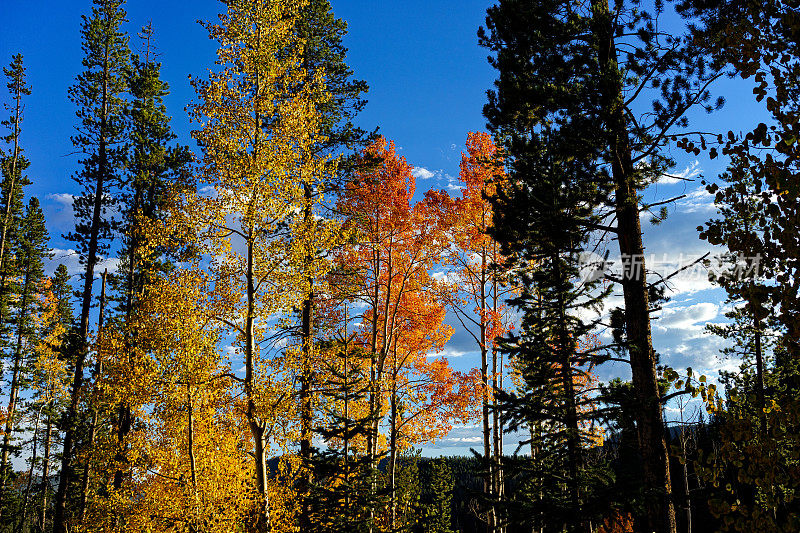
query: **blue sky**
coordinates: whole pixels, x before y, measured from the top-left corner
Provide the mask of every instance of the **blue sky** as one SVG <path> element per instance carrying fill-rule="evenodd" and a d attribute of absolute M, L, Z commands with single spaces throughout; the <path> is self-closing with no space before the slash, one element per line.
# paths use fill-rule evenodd
<path fill-rule="evenodd" d="M 491 2 L 472 0 L 377 2 L 332 0 L 335 13 L 349 22 L 348 61 L 358 77 L 370 83 L 369 104 L 358 120 L 367 130 L 379 126 L 382 134 L 395 141 L 401 154 L 418 169 L 418 190 L 447 187 L 449 175 L 455 177 L 467 132 L 485 128 L 481 109 L 495 74 L 486 61 L 487 52 L 478 46 L 476 33 Z M 81 69 L 80 16 L 89 10 L 89 0 L 44 1 L 1 3 L 0 16 L 7 22 L 0 37 L 0 62 L 7 65 L 13 53 L 23 53 L 33 94 L 27 98 L 22 143 L 31 165 L 28 173 L 33 182 L 28 191 L 43 201 L 56 258 L 77 263 L 65 253 L 71 247 L 60 235 L 72 229 L 70 194 L 78 191 L 71 179 L 78 159 L 69 140 L 75 124 L 74 108 L 67 98 L 67 90 Z M 183 107 L 194 97 L 187 75 L 201 76 L 213 65 L 215 45 L 196 21 L 214 19 L 222 5 L 214 0 L 175 1 L 131 0 L 127 5 L 130 34 L 152 19 L 163 66 L 162 77 L 170 83 L 172 91 L 166 102 L 180 141 L 195 146 L 189 137 L 190 126 Z M 721 321 L 723 292 L 710 286 L 702 274 L 676 281 L 672 298 L 654 324 L 654 342 L 664 361 L 678 369 L 688 366 L 715 375 L 718 368 L 733 364 L 716 358 L 720 343 L 701 332 L 706 321 Z M 662 199 L 681 193 L 689 196 L 670 208 L 671 218 L 659 227 L 645 226 L 646 250 L 660 261 L 674 262 L 702 254 L 709 248 L 697 238 L 696 227 L 714 214 L 713 206 L 697 181 L 658 184 L 646 196 Z M 749 83 L 722 79 L 713 93 L 724 95 L 728 102 L 724 110 L 713 115 L 695 114 L 693 127 L 714 131 L 747 129 L 763 113 L 753 100 Z M 690 157 L 675 149 L 676 173 L 713 178 L 723 169 L 723 162 Z M 455 367 L 465 369 L 479 364 L 469 336 L 458 331 L 446 349 Z M 475 428 L 461 428 L 425 453 L 462 453 L 477 434 Z M 610 366 L 600 371 L 602 380 L 627 373 L 624 368 Z"/>

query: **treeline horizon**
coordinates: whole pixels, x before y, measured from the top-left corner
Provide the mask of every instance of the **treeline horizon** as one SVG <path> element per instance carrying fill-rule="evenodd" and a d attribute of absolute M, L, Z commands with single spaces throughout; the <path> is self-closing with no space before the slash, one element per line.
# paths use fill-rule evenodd
<path fill-rule="evenodd" d="M 74 229 L 66 234 L 80 260 L 80 280 L 74 285 L 65 264 L 45 275 L 52 253 L 41 205 L 30 195 L 24 112 L 31 91 L 22 54 L 16 53 L 3 71 L 7 88 L 0 158 L 0 346 L 3 356 L 0 465 L 0 532 L 489 532 L 672 533 L 696 531 L 800 531 L 800 178 L 800 5 L 796 0 L 640 1 L 501 0 L 489 7 L 477 36 L 498 76 L 483 108 L 488 132 L 465 132 L 456 193 L 432 189 L 417 195 L 414 168 L 379 131 L 358 126 L 369 86 L 346 64 L 346 22 L 335 17 L 329 0 L 221 0 L 219 19 L 201 23 L 218 47 L 205 76 L 190 76 L 196 97 L 187 104 L 195 146 L 184 145 L 171 128 L 154 27 L 129 28 L 123 0 L 94 0 L 81 21 L 82 68 L 66 96 L 75 108 Z M 741 363 L 738 372 L 721 371 L 718 380 L 664 364 L 650 331 L 669 295 L 670 281 L 695 263 L 709 268 L 709 281 L 725 291 L 726 323 L 706 323 L 705 331 L 725 341 L 721 355 Z M 664 274 L 647 258 L 642 219 L 668 227 L 682 214 L 668 209 L 683 196 L 645 202 L 646 189 L 673 175 L 677 151 L 726 161 L 724 173 L 701 181 L 717 212 L 691 235 L 723 250 Z M 715 88 L 726 76 L 748 86 L 769 119 L 746 132 L 700 131 L 689 119 L 698 112 L 733 113 Z M 481 435 L 472 457 L 427 459 L 418 452 L 460 425 L 476 425 Z M 470 337 L 481 364 L 467 371 L 455 370 L 442 352 L 456 329 Z M 601 382 L 597 373 L 615 364 L 629 365 L 631 378 Z M 505 453 L 507 435 L 521 439 L 514 454 Z M 118 261 L 113 272 L 99 266 L 110 257 Z M 668 401 L 680 415 L 665 420 Z"/>

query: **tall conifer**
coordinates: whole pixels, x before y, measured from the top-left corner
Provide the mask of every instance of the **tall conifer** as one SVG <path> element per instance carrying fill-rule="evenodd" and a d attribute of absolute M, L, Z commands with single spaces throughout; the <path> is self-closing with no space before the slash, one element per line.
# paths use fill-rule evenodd
<path fill-rule="evenodd" d="M 124 96 L 129 66 L 128 38 L 120 28 L 125 21 L 124 0 L 94 0 L 91 15 L 83 15 L 81 32 L 84 57 L 82 64 L 85 70 L 77 76 L 76 83 L 70 90 L 70 98 L 78 108 L 76 114 L 79 121 L 73 143 L 83 155 L 82 166 L 74 178 L 83 190 L 74 202 L 76 229 L 67 237 L 75 242 L 84 268 L 81 301 L 70 403 L 65 417 L 64 440 L 60 478 L 55 504 L 54 529 L 56 533 L 66 532 L 69 518 L 67 506 L 72 492 L 74 448 L 78 429 L 78 412 L 84 380 L 84 367 L 88 350 L 89 322 L 95 265 L 108 248 L 106 241 L 112 235 L 113 221 L 109 218 L 115 197 L 111 189 L 120 182 L 125 153 L 124 145 L 126 125 Z"/>
<path fill-rule="evenodd" d="M 485 113 L 492 126 L 503 134 L 509 147 L 523 141 L 531 130 L 548 124 L 583 123 L 583 129 L 570 129 L 572 135 L 591 149 L 580 148 L 575 156 L 597 161 L 605 173 L 605 187 L 614 189 L 603 214 L 616 218 L 615 228 L 596 223 L 595 229 L 616 237 L 622 262 L 622 273 L 618 280 L 624 296 L 625 349 L 631 365 L 633 386 L 638 396 L 637 426 L 648 505 L 639 518 L 643 528 L 661 533 L 674 533 L 676 529 L 664 425 L 650 325 L 651 306 L 640 220 L 640 191 L 668 171 L 673 164 L 665 149 L 688 123 L 687 112 L 697 105 L 711 111 L 723 103 L 709 104 L 708 86 L 721 75 L 707 60 L 704 50 L 687 37 L 666 34 L 659 29 L 659 18 L 665 11 L 664 3 L 656 2 L 651 12 L 641 8 L 639 1 L 619 2 L 610 7 L 608 0 L 598 0 L 578 5 L 564 0 L 548 0 L 533 3 L 520 0 L 503 0 L 487 11 L 487 28 L 480 31 L 481 43 L 497 54 L 489 59 L 499 72 L 496 90 L 490 91 Z M 642 99 L 652 104 L 642 112 Z"/>
<path fill-rule="evenodd" d="M 519 334 L 510 336 L 503 344 L 521 378 L 522 387 L 517 397 L 507 395 L 503 408 L 512 428 L 525 428 L 532 423 L 541 429 L 538 445 L 545 444 L 542 450 L 549 460 L 533 463 L 534 468 L 547 464 L 548 468 L 540 471 L 546 476 L 565 479 L 567 491 L 560 493 L 551 484 L 545 492 L 540 485 L 525 498 L 533 504 L 528 514 L 533 516 L 545 511 L 554 523 L 567 525 L 569 531 L 589 531 L 591 501 L 595 496 L 588 487 L 584 449 L 588 444 L 587 434 L 582 429 L 594 414 L 586 395 L 579 392 L 577 383 L 586 378 L 585 368 L 600 361 L 594 346 L 587 350 L 579 341 L 593 331 L 598 322 L 583 319 L 587 311 L 598 310 L 608 292 L 598 287 L 598 279 L 581 279 L 581 255 L 587 248 L 592 226 L 597 220 L 594 210 L 604 198 L 601 174 L 589 159 L 569 156 L 571 151 L 581 152 L 580 140 L 573 138 L 566 146 L 555 141 L 561 139 L 544 128 L 509 149 L 510 185 L 499 190 L 494 230 L 496 237 L 517 266 L 516 272 L 524 292 L 513 301 L 523 314 Z M 571 124 L 564 124 L 563 137 L 570 137 Z M 547 492 L 547 498 L 536 497 Z M 533 478 L 543 477 L 535 472 Z"/>
<path fill-rule="evenodd" d="M 14 263 L 19 277 L 18 289 L 9 319 L 13 326 L 12 348 L 12 378 L 10 386 L 0 461 L 0 512 L 5 501 L 9 478 L 8 474 L 10 453 L 19 451 L 20 446 L 12 446 L 14 432 L 18 430 L 20 421 L 19 411 L 20 392 L 27 388 L 32 360 L 31 348 L 37 344 L 37 330 L 34 319 L 40 310 L 40 295 L 44 278 L 44 260 L 50 256 L 48 244 L 49 237 L 45 228 L 44 216 L 36 198 L 30 199 L 13 244 Z"/>
<path fill-rule="evenodd" d="M 20 141 L 24 111 L 23 97 L 31 94 L 30 88 L 27 84 L 22 54 L 15 54 L 9 67 L 3 69 L 11 99 L 10 103 L 4 103 L 4 109 L 12 114 L 0 123 L 9 132 L 1 138 L 7 148 L 0 148 L 0 166 L 2 173 L 0 203 L 2 210 L 0 217 L 0 330 L 2 330 L 8 315 L 9 298 L 13 292 L 12 285 L 15 269 L 10 265 L 11 257 L 9 242 L 13 238 L 23 210 L 23 187 L 31 182 L 24 174 L 30 162 L 24 156 Z"/>
<path fill-rule="evenodd" d="M 120 206 L 123 213 L 120 228 L 122 240 L 120 271 L 112 277 L 112 287 L 116 292 L 118 319 L 128 339 L 128 344 L 132 344 L 135 333 L 125 328 L 137 306 L 137 300 L 149 281 L 168 267 L 163 248 L 146 247 L 146 225 L 165 217 L 165 203 L 170 187 L 186 179 L 187 163 L 193 159 L 188 147 L 174 144 L 176 137 L 170 126 L 170 120 L 163 99 L 169 92 L 169 85 L 160 78 L 161 64 L 156 61 L 157 53 L 152 25 L 148 24 L 139 32 L 141 53 L 132 55 L 128 85 L 131 101 L 126 111 L 129 127 L 129 138 L 127 147 L 125 181 L 119 195 Z M 122 401 L 116 408 L 116 430 L 120 453 L 117 459 L 120 465 L 125 463 L 125 439 L 132 427 L 133 419 L 130 407 Z M 123 470 L 121 466 L 114 475 L 114 488 L 118 490 L 122 487 Z"/>
<path fill-rule="evenodd" d="M 353 70 L 345 63 L 347 50 L 342 42 L 347 30 L 346 22 L 335 17 L 329 0 L 310 0 L 302 5 L 295 26 L 298 38 L 294 43 L 300 46 L 300 66 L 310 76 L 322 76 L 324 81 L 314 102 L 319 116 L 319 133 L 302 156 L 308 162 L 323 161 L 328 157 L 339 157 L 344 150 L 353 150 L 364 145 L 367 136 L 363 130 L 353 125 L 353 119 L 366 103 L 362 96 L 367 90 L 366 82 L 353 78 Z M 316 293 L 325 288 L 315 286 L 321 282 L 309 274 L 309 290 L 300 310 L 299 336 L 302 348 L 299 399 L 301 406 L 300 454 L 306 469 L 300 480 L 300 493 L 308 496 L 313 480 L 313 469 L 310 465 L 312 456 L 313 408 L 313 353 L 315 330 L 315 305 Z M 304 208 L 302 214 L 303 224 L 310 228 L 319 214 L 319 202 L 338 180 L 337 165 L 306 165 L 305 168 L 316 169 L 317 175 L 297 177 L 303 182 Z M 303 269 L 311 273 L 323 250 L 318 249 L 317 243 L 310 241 L 305 252 Z M 300 527 L 307 530 L 310 526 L 310 502 L 304 501 L 301 508 Z"/>

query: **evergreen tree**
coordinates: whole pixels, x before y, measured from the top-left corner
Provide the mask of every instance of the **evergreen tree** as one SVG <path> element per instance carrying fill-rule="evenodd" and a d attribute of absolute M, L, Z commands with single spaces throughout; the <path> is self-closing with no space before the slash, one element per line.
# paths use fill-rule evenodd
<path fill-rule="evenodd" d="M 591 442 L 583 428 L 597 417 L 595 402 L 578 388 L 587 377 L 585 369 L 602 361 L 602 352 L 597 345 L 579 342 L 597 328 L 597 322 L 580 318 L 588 311 L 598 311 L 608 290 L 599 289 L 599 279 L 581 279 L 581 253 L 587 249 L 591 225 L 597 223 L 595 208 L 604 198 L 602 175 L 589 158 L 570 156 L 581 151 L 580 140 L 570 136 L 571 124 L 564 124 L 556 137 L 547 127 L 509 147 L 510 185 L 498 193 L 494 233 L 507 255 L 516 263 L 522 294 L 511 302 L 523 313 L 519 333 L 504 340 L 502 347 L 521 379 L 521 391 L 506 396 L 502 408 L 512 428 L 527 428 L 531 423 L 539 430 L 535 436 L 538 455 L 535 467 L 547 465 L 549 471 L 535 473 L 531 478 L 542 480 L 547 486 L 533 487 L 528 499 L 537 509 L 531 509 L 529 517 L 547 512 L 556 528 L 566 523 L 570 531 L 588 531 L 597 493 L 590 483 L 595 476 L 587 471 L 584 450 Z M 567 492 L 559 497 L 559 489 L 547 477 L 566 480 Z M 571 137 L 565 145 L 557 144 L 564 137 Z"/>
<path fill-rule="evenodd" d="M 157 52 L 152 25 L 148 24 L 139 32 L 141 53 L 132 55 L 128 85 L 131 99 L 127 111 L 130 136 L 126 158 L 126 181 L 120 195 L 120 203 L 123 207 L 121 263 L 120 272 L 113 277 L 112 287 L 116 289 L 120 315 L 129 316 L 135 304 L 136 298 L 154 275 L 170 268 L 163 248 L 144 251 L 145 238 L 143 225 L 165 218 L 165 203 L 171 188 L 186 186 L 188 180 L 186 175 L 192 156 L 188 146 L 173 144 L 177 137 L 172 130 L 164 101 L 169 92 L 169 85 L 160 78 L 161 64 L 156 61 Z"/>
<path fill-rule="evenodd" d="M 301 46 L 299 66 L 311 77 L 322 76 L 324 81 L 313 102 L 319 117 L 319 133 L 301 156 L 307 161 L 324 161 L 330 157 L 340 158 L 343 151 L 352 151 L 365 145 L 367 139 L 364 130 L 355 126 L 352 121 L 366 103 L 362 95 L 369 89 L 364 81 L 354 79 L 352 69 L 345 63 L 347 50 L 342 43 L 348 27 L 346 22 L 335 17 L 329 0 L 310 0 L 302 4 L 295 26 L 298 39 L 292 43 Z M 307 471 L 301 476 L 299 489 L 301 494 L 308 495 L 313 481 L 312 453 L 313 413 L 313 355 L 315 320 L 314 315 L 316 294 L 325 291 L 324 287 L 315 287 L 323 280 L 316 280 L 312 274 L 313 266 L 326 251 L 316 248 L 317 243 L 309 242 L 305 247 L 303 269 L 309 273 L 308 282 L 309 290 L 300 310 L 299 336 L 302 352 L 299 380 L 300 387 L 298 400 L 301 406 L 300 455 Z M 347 166 L 316 164 L 317 175 L 297 177 L 303 180 L 304 208 L 300 215 L 305 226 L 311 227 L 319 213 L 314 212 L 326 191 L 335 186 L 341 173 L 347 171 Z M 310 507 L 307 501 L 302 504 L 299 526 L 302 530 L 310 527 Z M 290 49 L 289 54 L 296 52 Z"/>
<path fill-rule="evenodd" d="M 40 312 L 40 295 L 44 278 L 44 260 L 50 256 L 48 244 L 49 237 L 45 228 L 44 217 L 37 198 L 31 198 L 28 204 L 15 239 L 13 253 L 19 278 L 19 286 L 10 318 L 13 322 L 12 373 L 0 462 L 0 510 L 5 505 L 9 479 L 14 475 L 10 468 L 10 454 L 19 454 L 21 447 L 12 444 L 15 432 L 23 429 L 20 425 L 22 419 L 19 408 L 20 393 L 26 389 L 30 379 L 32 359 L 32 347 L 37 344 L 37 329 L 34 319 Z"/>
<path fill-rule="evenodd" d="M 13 240 L 23 209 L 23 187 L 31 183 L 24 174 L 30 163 L 24 156 L 20 141 L 24 109 L 23 96 L 31 95 L 30 87 L 26 85 L 25 72 L 22 55 L 18 54 L 13 57 L 10 66 L 2 70 L 8 81 L 7 87 L 11 96 L 11 103 L 5 103 L 3 108 L 12 114 L 0 122 L 2 126 L 8 129 L 8 133 L 1 138 L 6 145 L 6 149 L 0 148 L 0 168 L 2 175 L 0 202 L 3 210 L 0 221 L 0 331 L 2 331 L 8 316 L 9 299 L 12 295 L 15 275 L 9 243 Z"/>
<path fill-rule="evenodd" d="M 4 108 L 12 113 L 10 117 L 2 121 L 2 125 L 9 129 L 9 133 L 1 139 L 10 147 L 10 154 L 0 150 L 3 174 L 3 207 L 2 230 L 0 234 L 0 261 L 6 258 L 8 234 L 14 214 L 21 210 L 21 188 L 30 183 L 22 174 L 28 167 L 29 163 L 23 155 L 20 140 L 24 108 L 22 97 L 31 94 L 30 87 L 26 85 L 25 72 L 22 54 L 16 54 L 8 68 L 3 69 L 4 73 L 8 80 L 7 87 L 12 98 L 12 104 L 4 103 Z"/>
<path fill-rule="evenodd" d="M 164 207 L 171 186 L 185 186 L 187 165 L 193 159 L 188 147 L 174 144 L 175 138 L 163 100 L 169 93 L 169 85 L 160 78 L 161 63 L 156 62 L 157 55 L 152 24 L 147 24 L 139 34 L 142 54 L 132 54 L 129 81 L 130 102 L 126 110 L 130 135 L 126 160 L 126 180 L 118 198 L 123 214 L 120 224 L 122 242 L 119 272 L 111 277 L 111 287 L 116 293 L 119 326 L 124 329 L 136 307 L 137 299 L 147 285 L 155 276 L 170 268 L 165 248 L 148 247 L 145 236 L 147 225 L 166 217 Z M 123 402 L 116 406 L 116 434 L 121 451 L 117 460 L 120 465 L 125 465 L 125 439 L 134 422 L 130 407 Z M 122 485 L 123 469 L 115 471 L 113 486 L 117 491 Z M 134 332 L 126 330 L 129 345 L 133 343 Z"/>
<path fill-rule="evenodd" d="M 394 476 L 394 486 L 389 487 L 390 497 L 393 491 L 393 502 L 391 498 L 388 513 L 387 530 L 392 531 L 409 533 L 418 530 L 422 513 L 420 505 L 421 490 L 419 470 L 420 452 L 411 448 L 400 453 L 393 473 L 387 473 Z M 385 484 L 391 485 L 391 481 Z M 394 503 L 394 509 L 390 506 Z"/>
<path fill-rule="evenodd" d="M 360 532 L 370 531 L 373 525 L 369 510 L 375 506 L 371 485 L 377 472 L 362 447 L 371 424 L 371 416 L 359 416 L 359 405 L 363 405 L 369 390 L 364 362 L 369 359 L 361 348 L 353 346 L 351 337 L 345 337 L 336 341 L 323 343 L 318 349 L 325 365 L 321 373 L 325 378 L 318 378 L 320 413 L 319 425 L 315 430 L 327 445 L 325 449 L 315 454 L 312 460 L 314 479 L 309 493 L 310 509 L 310 531 L 327 532 L 347 531 Z"/>
<path fill-rule="evenodd" d="M 485 30 L 480 31 L 480 42 L 496 54 L 489 61 L 500 71 L 495 90 L 490 91 L 485 113 L 492 127 L 501 134 L 508 147 L 523 142 L 527 133 L 551 123 L 560 137 L 563 124 L 583 124 L 583 129 L 570 127 L 565 138 L 578 141 L 575 157 L 591 159 L 606 171 L 603 188 L 613 190 L 600 222 L 594 228 L 616 238 L 622 262 L 622 272 L 618 279 L 624 298 L 625 347 L 631 366 L 634 389 L 639 396 L 637 428 L 648 500 L 647 511 L 639 517 L 643 529 L 660 533 L 674 533 L 676 526 L 656 364 L 650 331 L 651 285 L 647 282 L 640 214 L 649 207 L 640 205 L 640 191 L 668 171 L 673 163 L 664 150 L 688 123 L 686 112 L 698 105 L 710 111 L 723 103 L 709 104 L 708 85 L 722 74 L 709 65 L 705 49 L 692 39 L 666 34 L 659 29 L 659 18 L 666 8 L 663 2 L 656 2 L 651 13 L 643 9 L 638 1 L 618 2 L 610 9 L 608 0 L 596 0 L 579 6 L 570 1 L 550 0 L 533 3 L 517 0 L 503 0 L 488 10 Z M 651 100 L 651 108 L 643 113 L 641 100 Z M 602 223 L 615 217 L 614 228 Z M 687 138 L 685 146 L 695 147 Z"/>
<path fill-rule="evenodd" d="M 57 301 L 58 317 L 58 324 L 67 329 L 71 326 L 74 318 L 74 311 L 71 296 L 73 291 L 70 284 L 70 277 L 67 268 L 64 264 L 59 264 L 55 270 L 52 280 L 52 285 L 51 289 Z"/>
<path fill-rule="evenodd" d="M 368 136 L 366 131 L 354 125 L 353 120 L 367 103 L 363 96 L 369 89 L 365 81 L 353 78 L 354 72 L 346 63 L 347 48 L 342 44 L 347 31 L 347 22 L 335 17 L 329 0 L 309 0 L 302 8 L 295 27 L 299 37 L 297 42 L 302 43 L 302 57 L 301 66 L 313 73 L 324 74 L 325 89 L 331 98 L 319 102 L 321 140 L 315 145 L 314 152 L 337 154 L 344 150 L 354 150 L 365 145 Z M 347 167 L 340 167 L 339 171 L 345 171 Z"/>
<path fill-rule="evenodd" d="M 431 475 L 430 490 L 432 494 L 432 501 L 425 506 L 423 522 L 423 532 L 428 533 L 453 533 L 451 513 L 454 482 L 452 472 L 448 464 L 443 459 L 433 460 L 431 467 Z"/>
<path fill-rule="evenodd" d="M 109 218 L 115 199 L 112 189 L 122 178 L 121 172 L 125 158 L 125 139 L 126 121 L 124 96 L 129 68 L 128 38 L 120 28 L 125 20 L 124 0 L 94 0 L 91 15 L 82 17 L 83 65 L 85 70 L 77 76 L 76 83 L 70 90 L 70 98 L 77 107 L 78 126 L 76 134 L 72 139 L 74 145 L 83 154 L 82 167 L 74 177 L 83 190 L 73 203 L 76 219 L 75 231 L 67 236 L 76 243 L 81 262 L 84 267 L 82 288 L 79 294 L 81 300 L 70 402 L 65 418 L 63 451 L 58 491 L 56 497 L 53 529 L 57 533 L 66 533 L 69 519 L 68 502 L 73 491 L 73 462 L 78 429 L 80 398 L 84 380 L 84 366 L 88 350 L 89 322 L 95 266 L 102 255 L 109 247 L 105 241 L 112 235 L 113 221 Z"/>

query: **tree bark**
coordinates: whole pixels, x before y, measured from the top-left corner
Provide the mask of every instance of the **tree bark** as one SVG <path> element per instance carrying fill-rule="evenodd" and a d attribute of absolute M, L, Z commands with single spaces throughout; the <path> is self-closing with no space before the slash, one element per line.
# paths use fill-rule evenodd
<path fill-rule="evenodd" d="M 637 433 L 643 469 L 643 479 L 647 502 L 645 515 L 642 521 L 646 531 L 660 533 L 676 533 L 676 522 L 669 468 L 669 460 L 658 385 L 655 355 L 652 345 L 648 288 L 645 272 L 644 251 L 634 167 L 632 161 L 622 88 L 608 0 L 592 0 L 601 81 L 600 88 L 605 122 L 615 191 L 615 207 L 618 223 L 618 241 L 623 267 L 622 284 L 625 307 L 626 332 L 632 375 L 632 383 L 637 396 Z"/>
<path fill-rule="evenodd" d="M 313 278 L 309 276 L 308 281 L 309 285 L 307 294 L 302 304 L 301 331 L 302 353 L 302 364 L 300 382 L 301 427 L 300 444 L 300 455 L 302 472 L 299 487 L 302 500 L 300 518 L 300 531 L 309 530 L 311 526 L 310 517 L 311 512 L 310 503 L 310 490 L 313 483 L 312 449 L 313 402 L 311 389 L 312 384 L 313 326 L 313 305 L 314 299 Z M 313 220 L 311 186 L 307 183 L 303 183 L 303 190 L 305 203 L 303 216 L 306 227 L 310 227 Z M 308 254 L 304 259 L 306 271 L 310 268 L 313 258 Z"/>
<path fill-rule="evenodd" d="M 84 465 L 82 480 L 81 496 L 78 515 L 82 524 L 85 519 L 88 499 L 88 493 L 91 471 L 91 466 L 90 455 L 87 455 L 86 461 Z M 107 269 L 105 269 L 102 275 L 101 290 L 98 323 L 98 337 L 102 331 L 104 319 L 104 312 L 106 292 Z M 87 451 L 91 453 L 96 435 L 96 431 L 98 419 L 98 409 L 93 406 L 89 431 Z M 94 376 L 96 381 L 103 371 L 102 363 L 98 357 L 95 367 Z"/>
<path fill-rule="evenodd" d="M 24 528 L 24 526 L 27 516 L 33 477 L 38 449 L 39 427 L 42 409 L 40 408 L 36 415 L 35 422 L 34 431 L 32 439 L 32 450 L 30 462 L 30 467 L 28 473 L 28 478 L 23 500 L 23 507 L 20 519 L 14 531 L 19 532 Z"/>
<path fill-rule="evenodd" d="M 485 471 L 483 482 L 484 493 L 491 499 L 495 493 L 491 446 L 492 437 L 491 433 L 489 405 L 490 385 L 488 373 L 487 328 L 486 322 L 487 314 L 486 302 L 487 298 L 486 292 L 487 274 L 487 255 L 484 247 L 481 252 L 480 293 L 480 344 L 481 356 L 482 420 L 483 454 Z M 495 529 L 495 507 L 492 501 L 487 511 L 487 533 L 494 533 Z"/>
<path fill-rule="evenodd" d="M 388 467 L 390 482 L 390 527 L 389 531 L 396 531 L 397 507 L 396 472 L 397 460 L 398 415 L 397 394 L 397 384 L 396 382 L 399 370 L 397 366 L 396 352 L 394 358 L 390 407 L 390 455 Z"/>
<path fill-rule="evenodd" d="M 46 523 L 48 503 L 48 492 L 51 488 L 49 479 L 50 473 L 50 459 L 52 432 L 52 415 L 48 412 L 43 460 L 42 477 L 42 500 L 39 515 L 39 524 L 42 531 L 46 531 Z"/>
<path fill-rule="evenodd" d="M 502 431 L 497 403 L 494 399 L 502 386 L 502 359 L 498 368 L 498 361 L 501 357 L 493 339 L 492 344 L 492 391 L 493 395 L 492 410 L 492 428 L 494 453 L 493 464 L 493 475 L 494 497 L 495 501 L 502 501 L 504 497 L 504 484 L 502 468 L 503 447 L 502 440 Z M 492 310 L 495 317 L 497 316 L 499 295 L 497 275 L 492 274 Z M 493 513 L 497 533 L 504 533 L 505 527 L 501 522 L 495 509 Z M 496 242 L 492 246 L 496 249 Z"/>
<path fill-rule="evenodd" d="M 196 505 L 197 501 L 197 470 L 195 453 L 194 448 L 194 405 L 189 385 L 187 385 L 187 403 L 189 420 L 188 421 L 188 447 L 190 463 L 190 473 L 192 486 L 193 496 Z"/>
<path fill-rule="evenodd" d="M 244 387 L 247 400 L 247 408 L 246 415 L 255 446 L 254 453 L 256 466 L 255 479 L 257 495 L 254 521 L 252 532 L 264 533 L 270 530 L 270 517 L 268 491 L 268 476 L 266 454 L 266 433 L 263 421 L 259 418 L 255 401 L 255 334 L 254 330 L 255 308 L 255 280 L 253 246 L 253 233 L 251 229 L 247 242 L 247 270 L 246 275 L 247 297 L 247 303 L 245 331 L 245 359 L 246 373 Z"/>
<path fill-rule="evenodd" d="M 582 466 L 582 456 L 576 399 L 572 367 L 572 358 L 574 351 L 575 340 L 570 334 L 567 322 L 566 304 L 561 295 L 558 297 L 558 309 L 559 317 L 557 346 L 564 400 L 567 452 L 569 476 L 568 485 L 573 515 L 573 522 L 579 526 L 573 530 L 578 531 L 582 530 L 591 533 L 591 529 L 583 516 L 581 501 L 581 491 L 579 477 Z M 559 256 L 555 254 L 552 258 L 557 280 L 561 280 L 561 265 Z"/>

